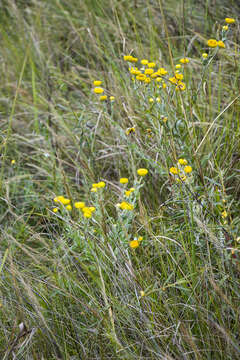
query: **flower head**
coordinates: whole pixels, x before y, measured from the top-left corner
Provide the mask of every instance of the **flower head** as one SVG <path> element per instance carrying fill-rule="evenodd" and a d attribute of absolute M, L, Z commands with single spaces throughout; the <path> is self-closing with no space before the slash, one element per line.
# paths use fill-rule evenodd
<path fill-rule="evenodd" d="M 188 165 L 189 166 L 185 166 L 184 168 L 184 172 L 187 173 L 191 173 L 192 171 L 192 167 Z"/>
<path fill-rule="evenodd" d="M 110 96 L 109 100 L 110 98 L 110 101 L 114 101 L 115 99 L 115 97 L 114 96 Z"/>
<path fill-rule="evenodd" d="M 206 53 L 202 53 L 202 56 L 205 60 L 208 56 L 208 54 Z"/>
<path fill-rule="evenodd" d="M 81 209 L 85 207 L 85 202 L 75 202 L 74 204 L 75 208 L 80 209 Z"/>
<path fill-rule="evenodd" d="M 129 246 L 133 249 L 137 248 L 139 245 L 139 241 L 137 240 L 133 240 L 129 242 Z"/>
<path fill-rule="evenodd" d="M 72 210 L 72 206 L 70 204 L 66 206 L 66 210 L 71 211 Z"/>
<path fill-rule="evenodd" d="M 181 67 L 181 64 L 176 64 L 175 68 L 178 69 L 182 68 Z"/>
<path fill-rule="evenodd" d="M 104 89 L 100 87 L 95 87 L 93 90 L 94 93 L 97 94 L 102 94 L 104 91 Z"/>
<path fill-rule="evenodd" d="M 136 58 L 131 55 L 125 55 L 124 57 L 124 61 L 133 62 L 134 63 L 138 61 L 138 58 Z"/>
<path fill-rule="evenodd" d="M 144 70 L 146 71 L 144 72 L 146 75 L 150 75 L 154 73 L 154 70 L 152 68 L 148 68 Z"/>
<path fill-rule="evenodd" d="M 153 68 L 157 65 L 155 64 L 157 63 L 151 62 L 146 65 L 150 68 Z"/>
<path fill-rule="evenodd" d="M 128 135 L 135 132 L 135 128 L 133 127 L 126 129 L 125 133 L 127 134 L 125 135 Z"/>
<path fill-rule="evenodd" d="M 122 184 L 127 184 L 128 182 L 128 178 L 120 178 L 119 182 Z"/>
<path fill-rule="evenodd" d="M 189 63 L 189 59 L 187 58 L 181 58 L 180 61 L 182 64 L 186 64 Z"/>
<path fill-rule="evenodd" d="M 102 101 L 108 100 L 107 99 L 107 95 L 103 95 L 101 96 L 100 96 L 99 100 Z"/>
<path fill-rule="evenodd" d="M 207 45 L 210 47 L 214 48 L 218 46 L 218 44 L 217 40 L 214 39 L 210 39 L 207 41 Z"/>
<path fill-rule="evenodd" d="M 178 161 L 179 164 L 182 165 L 187 165 L 187 163 L 188 163 L 186 159 L 183 159 L 181 157 Z"/>
<path fill-rule="evenodd" d="M 230 24 L 235 23 L 235 19 L 233 18 L 225 18 L 225 22 L 228 24 Z"/>
<path fill-rule="evenodd" d="M 100 86 L 102 83 L 102 81 L 96 80 L 94 82 L 93 80 L 93 85 L 96 86 Z"/>
<path fill-rule="evenodd" d="M 171 174 L 176 175 L 180 172 L 179 171 L 176 167 L 171 167 L 169 170 Z"/>
<path fill-rule="evenodd" d="M 52 211 L 55 213 L 57 213 L 59 209 L 55 207 L 55 209 L 54 207 Z"/>
<path fill-rule="evenodd" d="M 223 41 L 221 40 L 217 42 L 218 47 L 225 48 L 225 45 Z"/>
<path fill-rule="evenodd" d="M 227 31 L 228 30 L 228 26 L 226 25 L 225 24 L 222 28 L 223 31 Z"/>
<path fill-rule="evenodd" d="M 148 60 L 146 59 L 142 59 L 141 62 L 142 65 L 147 65 L 148 64 Z"/>
<path fill-rule="evenodd" d="M 146 176 L 148 174 L 148 170 L 144 168 L 140 168 L 137 170 L 137 174 L 140 176 Z"/>
<path fill-rule="evenodd" d="M 127 210 L 132 211 L 134 207 L 133 206 L 133 205 L 127 202 L 124 201 L 120 203 L 119 206 L 122 210 Z"/>
<path fill-rule="evenodd" d="M 16 160 L 14 158 L 12 161 L 11 159 L 11 163 L 13 166 L 16 162 Z"/>

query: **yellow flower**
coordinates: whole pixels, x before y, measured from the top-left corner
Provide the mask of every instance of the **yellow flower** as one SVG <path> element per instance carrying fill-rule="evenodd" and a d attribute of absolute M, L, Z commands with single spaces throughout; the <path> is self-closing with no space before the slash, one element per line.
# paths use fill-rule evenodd
<path fill-rule="evenodd" d="M 93 183 L 92 186 L 92 188 L 98 188 L 98 183 Z"/>
<path fill-rule="evenodd" d="M 151 78 L 147 77 L 146 76 L 145 83 L 150 83 L 151 82 Z"/>
<path fill-rule="evenodd" d="M 58 196 L 54 198 L 54 202 L 60 202 L 61 204 L 62 200 L 64 200 L 64 196 Z"/>
<path fill-rule="evenodd" d="M 167 86 L 165 82 L 162 82 L 162 88 L 165 89 L 166 89 Z"/>
<path fill-rule="evenodd" d="M 228 26 L 226 25 L 222 27 L 222 29 L 223 31 L 227 31 L 228 30 Z"/>
<path fill-rule="evenodd" d="M 142 236 L 138 237 L 137 241 L 138 240 L 140 243 L 143 239 L 143 238 Z"/>
<path fill-rule="evenodd" d="M 225 18 L 225 22 L 229 24 L 235 23 L 235 19 L 231 18 Z"/>
<path fill-rule="evenodd" d="M 137 170 L 137 174 L 140 176 L 146 176 L 148 174 L 148 170 L 144 168 L 140 168 Z"/>
<path fill-rule="evenodd" d="M 182 68 L 181 67 L 181 64 L 176 64 L 175 68 L 178 69 Z"/>
<path fill-rule="evenodd" d="M 152 62 L 147 64 L 149 68 L 154 68 L 156 65 L 156 63 Z"/>
<path fill-rule="evenodd" d="M 80 209 L 81 209 L 85 207 L 85 202 L 75 202 L 74 204 L 75 208 Z"/>
<path fill-rule="evenodd" d="M 103 96 L 100 96 L 99 100 L 102 101 L 103 101 L 107 100 L 107 96 L 105 95 L 101 95 Z"/>
<path fill-rule="evenodd" d="M 227 217 L 228 215 L 225 209 L 221 214 L 221 215 L 223 219 Z"/>
<path fill-rule="evenodd" d="M 100 188 L 104 188 L 106 186 L 105 182 L 101 181 L 102 182 L 99 182 L 97 187 Z"/>
<path fill-rule="evenodd" d="M 133 205 L 127 202 L 124 201 L 120 203 L 119 206 L 122 210 L 127 210 L 132 211 L 134 207 L 133 206 Z"/>
<path fill-rule="evenodd" d="M 179 73 L 175 73 L 175 78 L 178 80 L 182 80 L 183 78 L 183 74 Z"/>
<path fill-rule="evenodd" d="M 184 172 L 187 173 L 191 173 L 192 171 L 192 167 L 188 165 L 189 166 L 185 166 L 184 168 Z"/>
<path fill-rule="evenodd" d="M 184 91 L 186 88 L 186 84 L 180 81 L 179 81 L 176 87 L 176 90 L 179 90 Z"/>
<path fill-rule="evenodd" d="M 14 158 L 12 161 L 11 159 L 11 163 L 13 166 L 16 162 L 16 160 Z"/>
<path fill-rule="evenodd" d="M 137 248 L 139 245 L 139 241 L 137 240 L 133 240 L 129 242 L 129 246 L 133 249 Z"/>
<path fill-rule="evenodd" d="M 208 46 L 213 48 L 217 47 L 218 43 L 217 40 L 213 39 L 209 39 L 207 42 L 207 44 Z"/>
<path fill-rule="evenodd" d="M 162 120 L 165 124 L 166 123 L 168 119 L 168 117 L 164 117 L 163 115 Z"/>
<path fill-rule="evenodd" d="M 217 42 L 218 47 L 225 48 L 225 45 L 223 41 L 221 40 Z"/>
<path fill-rule="evenodd" d="M 171 167 L 169 170 L 171 174 L 176 175 L 180 172 L 179 171 L 176 167 Z"/>
<path fill-rule="evenodd" d="M 125 135 L 128 135 L 135 132 L 135 128 L 134 127 L 126 129 L 125 133 L 127 134 Z"/>
<path fill-rule="evenodd" d="M 154 73 L 154 70 L 150 68 L 146 68 L 148 69 L 145 69 L 145 73 L 146 75 L 150 75 Z"/>
<path fill-rule="evenodd" d="M 114 101 L 115 99 L 115 97 L 114 96 L 110 96 L 109 100 L 110 98 L 110 101 Z"/>
<path fill-rule="evenodd" d="M 66 205 L 70 204 L 70 199 L 64 198 L 61 200 L 61 203 L 64 205 Z"/>
<path fill-rule="evenodd" d="M 159 75 L 163 75 L 163 76 L 167 74 L 169 72 L 165 69 L 163 68 L 159 68 L 161 69 L 158 69 L 158 73 Z"/>
<path fill-rule="evenodd" d="M 158 77 L 159 76 L 158 72 L 154 72 L 154 73 L 150 75 L 152 79 L 154 79 Z"/>
<path fill-rule="evenodd" d="M 135 192 L 135 188 L 131 187 L 133 188 L 129 188 L 131 189 L 125 191 L 125 196 L 129 197 L 134 190 Z"/>
<path fill-rule="evenodd" d="M 55 209 L 54 207 L 52 211 L 55 213 L 57 213 L 59 209 L 55 207 Z"/>
<path fill-rule="evenodd" d="M 66 208 L 66 210 L 71 211 L 72 210 L 72 206 L 71 205 L 67 205 Z"/>
<path fill-rule="evenodd" d="M 162 78 L 161 77 L 157 77 L 156 80 L 157 82 L 161 82 L 162 80 Z"/>
<path fill-rule="evenodd" d="M 157 102 L 160 102 L 161 100 L 160 96 L 159 98 L 158 96 L 156 99 Z"/>
<path fill-rule="evenodd" d="M 146 77 L 146 75 L 144 74 L 140 74 L 136 76 L 136 79 L 140 81 L 145 81 Z"/>
<path fill-rule="evenodd" d="M 186 64 L 189 63 L 189 59 L 187 58 L 181 58 L 180 61 L 182 64 Z"/>
<path fill-rule="evenodd" d="M 142 61 L 141 59 L 141 64 L 143 65 L 147 65 L 148 64 L 148 60 L 147 59 L 143 59 Z"/>
<path fill-rule="evenodd" d="M 94 192 L 96 193 L 97 192 L 97 188 L 93 188 L 89 191 Z"/>
<path fill-rule="evenodd" d="M 97 209 L 95 207 L 91 206 L 87 209 L 89 209 L 89 211 L 93 212 Z"/>
<path fill-rule="evenodd" d="M 177 77 L 173 77 L 169 78 L 169 80 L 172 84 L 176 84 L 178 82 L 176 78 Z"/>
<path fill-rule="evenodd" d="M 127 184 L 128 182 L 128 178 L 120 178 L 119 182 L 122 184 Z"/>
<path fill-rule="evenodd" d="M 83 216 L 86 218 L 91 218 L 92 216 L 92 212 L 89 210 L 87 210 L 83 212 Z"/>
<path fill-rule="evenodd" d="M 202 56 L 205 60 L 208 56 L 208 54 L 206 53 L 202 53 Z"/>
<path fill-rule="evenodd" d="M 181 157 L 178 161 L 179 164 L 182 165 L 187 165 L 187 163 L 188 163 L 186 159 L 183 159 Z"/>
<path fill-rule="evenodd" d="M 93 85 L 96 86 L 100 86 L 102 83 L 102 81 L 96 80 L 94 82 L 93 80 Z"/>
<path fill-rule="evenodd" d="M 136 62 L 139 60 L 131 55 L 125 55 L 124 57 L 124 61 L 132 62 Z"/>
<path fill-rule="evenodd" d="M 154 101 L 154 99 L 153 98 L 149 98 L 149 103 L 153 103 Z"/>
<path fill-rule="evenodd" d="M 97 94 L 102 94 L 104 91 L 104 89 L 100 87 L 95 87 L 93 90 L 94 93 Z"/>

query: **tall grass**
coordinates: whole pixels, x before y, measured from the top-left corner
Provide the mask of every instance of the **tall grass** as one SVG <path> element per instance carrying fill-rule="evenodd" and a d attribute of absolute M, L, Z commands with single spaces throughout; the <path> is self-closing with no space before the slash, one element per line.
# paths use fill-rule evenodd
<path fill-rule="evenodd" d="M 0 99 L 1 129 L 0 210 L 1 228 L 0 265 L 0 359 L 240 359 L 239 324 L 240 159 L 239 94 L 239 5 L 237 1 L 131 1 L 57 1 L 5 1 L 1 5 L 1 68 Z M 128 54 L 157 63 L 157 67 L 164 67 L 169 73 L 162 77 L 167 87 L 141 84 L 128 70 L 133 64 L 125 62 L 123 57 Z M 184 74 L 185 91 L 179 91 L 169 80 L 182 57 L 191 60 L 178 71 Z M 235 17 L 235 24 L 229 25 L 224 48 L 207 48 L 207 39 L 220 39 L 226 35 L 221 30 L 226 17 Z M 183 178 L 169 170 L 173 167 L 185 168 L 177 162 L 185 158 L 193 170 Z M 93 91 L 93 80 L 100 80 L 109 100 L 101 101 Z M 96 207 L 89 219 L 73 204 L 78 201 L 85 202 L 87 207 Z M 70 200 L 71 210 L 53 199 L 61 195 Z M 121 210 L 123 200 L 133 205 L 133 210 Z M 92 183 L 105 182 L 105 187 L 92 191 Z M 136 171 L 145 167 L 149 173 L 142 178 Z M 122 177 L 130 179 L 126 186 L 118 181 Z M 128 198 L 125 193 L 131 186 L 135 189 Z M 202 57 L 204 51 L 209 54 L 207 60 Z M 133 239 L 138 246 L 132 249 Z"/>

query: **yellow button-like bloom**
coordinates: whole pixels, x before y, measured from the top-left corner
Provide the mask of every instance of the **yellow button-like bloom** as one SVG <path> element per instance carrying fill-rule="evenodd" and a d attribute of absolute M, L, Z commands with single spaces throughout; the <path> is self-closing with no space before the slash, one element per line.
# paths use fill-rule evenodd
<path fill-rule="evenodd" d="M 100 96 L 99 100 L 102 101 L 103 101 L 107 100 L 107 96 L 105 95 L 101 95 L 103 96 Z"/>
<path fill-rule="evenodd" d="M 176 167 L 171 167 L 169 170 L 171 174 L 176 175 L 180 172 L 179 171 Z"/>
<path fill-rule="evenodd" d="M 74 204 L 75 208 L 80 209 L 81 209 L 85 207 L 85 202 L 75 202 Z"/>
<path fill-rule="evenodd" d="M 155 64 L 157 63 L 151 62 L 146 65 L 150 68 L 153 68 L 157 65 Z"/>
<path fill-rule="evenodd" d="M 64 200 L 64 196 L 58 196 L 54 198 L 54 202 L 58 202 L 62 203 L 62 200 Z"/>
<path fill-rule="evenodd" d="M 133 205 L 127 202 L 124 201 L 120 203 L 119 206 L 122 210 L 127 210 L 132 211 L 134 207 L 133 206 Z"/>
<path fill-rule="evenodd" d="M 145 69 L 145 73 L 146 75 L 150 75 L 154 73 L 154 70 L 150 68 L 146 68 L 148 69 Z"/>
<path fill-rule="evenodd" d="M 71 211 L 72 210 L 72 206 L 70 204 L 66 206 L 66 210 Z"/>
<path fill-rule="evenodd" d="M 59 209 L 55 207 L 54 209 L 53 207 L 53 212 L 56 213 L 57 213 Z"/>
<path fill-rule="evenodd" d="M 186 84 L 180 81 L 179 81 L 176 87 L 176 90 L 179 90 L 184 91 L 186 88 Z"/>
<path fill-rule="evenodd" d="M 207 41 L 207 45 L 210 47 L 214 48 L 218 46 L 218 44 L 217 40 L 214 39 L 210 39 Z"/>
<path fill-rule="evenodd" d="M 169 72 L 164 68 L 159 68 L 157 72 L 158 72 L 158 74 L 163 76 L 167 74 Z"/>
<path fill-rule="evenodd" d="M 94 82 L 93 80 L 93 85 L 96 86 L 100 86 L 102 83 L 102 81 L 96 80 Z"/>
<path fill-rule="evenodd" d="M 187 163 L 188 163 L 186 159 L 183 159 L 181 157 L 178 161 L 179 164 L 182 165 L 187 165 Z"/>
<path fill-rule="evenodd" d="M 102 182 L 99 182 L 97 187 L 100 188 L 104 188 L 106 186 L 105 182 L 101 181 Z"/>
<path fill-rule="evenodd" d="M 147 59 L 143 59 L 142 61 L 141 59 L 141 64 L 143 65 L 147 65 L 148 64 L 148 60 Z"/>
<path fill-rule="evenodd" d="M 133 249 L 137 248 L 139 245 L 139 241 L 137 240 L 133 240 L 129 242 L 129 246 Z"/>
<path fill-rule="evenodd" d="M 154 99 L 153 98 L 149 98 L 148 102 L 149 100 L 149 103 L 153 103 L 154 101 Z"/>
<path fill-rule="evenodd" d="M 94 192 L 96 193 L 98 189 L 97 188 L 93 188 L 89 191 Z"/>
<path fill-rule="evenodd" d="M 181 58 L 180 61 L 182 64 L 186 64 L 189 63 L 189 59 L 187 58 Z"/>
<path fill-rule="evenodd" d="M 226 25 L 225 24 L 222 28 L 223 31 L 227 31 L 228 30 L 228 26 Z"/>
<path fill-rule="evenodd" d="M 146 77 L 146 75 L 144 74 L 140 74 L 136 76 L 136 79 L 140 81 L 145 81 Z"/>
<path fill-rule="evenodd" d="M 104 91 L 104 89 L 100 87 L 95 87 L 93 90 L 94 93 L 97 94 L 102 94 Z"/>
<path fill-rule="evenodd" d="M 182 68 L 181 67 L 181 64 L 176 64 L 175 68 L 178 69 Z"/>
<path fill-rule="evenodd" d="M 192 171 L 192 167 L 188 165 L 189 166 L 185 166 L 184 168 L 184 172 L 187 173 L 191 173 Z"/>
<path fill-rule="evenodd" d="M 148 170 L 144 168 L 140 168 L 137 170 L 137 174 L 140 176 L 146 176 L 148 174 Z"/>
<path fill-rule="evenodd" d="M 131 55 L 125 55 L 124 57 L 124 61 L 133 62 L 134 62 L 134 63 L 138 61 L 138 58 L 136 58 Z"/>
<path fill-rule="evenodd" d="M 13 166 L 16 162 L 16 160 L 14 158 L 12 161 L 11 159 L 11 163 Z"/>
<path fill-rule="evenodd" d="M 228 215 L 226 210 L 224 210 L 221 214 L 222 218 L 226 218 Z"/>
<path fill-rule="evenodd" d="M 225 22 L 229 24 L 235 23 L 235 19 L 233 18 L 225 18 Z"/>
<path fill-rule="evenodd" d="M 225 45 L 223 41 L 221 40 L 217 42 L 218 47 L 225 48 Z"/>
<path fill-rule="evenodd" d="M 122 184 L 127 184 L 129 180 L 127 179 L 129 178 L 120 178 L 119 182 Z"/>
<path fill-rule="evenodd" d="M 125 135 L 128 135 L 135 132 L 135 128 L 134 127 L 126 129 L 125 133 L 127 134 Z"/>
<path fill-rule="evenodd" d="M 182 80 L 183 78 L 183 74 L 179 73 L 175 73 L 175 78 L 178 80 Z"/>
<path fill-rule="evenodd" d="M 114 96 L 110 96 L 109 100 L 110 98 L 110 101 L 114 101 L 115 99 L 115 97 Z"/>
<path fill-rule="evenodd" d="M 202 53 L 202 56 L 205 60 L 208 56 L 208 54 L 206 53 Z"/>

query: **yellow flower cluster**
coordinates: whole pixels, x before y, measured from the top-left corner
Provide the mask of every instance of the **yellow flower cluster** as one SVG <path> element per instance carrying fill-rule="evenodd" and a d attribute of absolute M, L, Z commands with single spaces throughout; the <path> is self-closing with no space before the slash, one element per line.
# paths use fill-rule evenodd
<path fill-rule="evenodd" d="M 98 80 L 94 80 L 93 83 L 94 87 L 93 92 L 98 95 L 100 95 L 99 98 L 100 101 L 106 101 L 108 99 L 107 95 L 101 95 L 104 93 L 104 89 L 101 87 L 100 86 L 102 83 L 102 81 Z M 114 96 L 110 96 L 109 99 L 111 102 L 115 100 L 115 97 Z"/>
<path fill-rule="evenodd" d="M 125 61 L 129 62 L 134 63 L 138 61 L 138 58 L 133 57 L 132 55 L 125 55 L 124 57 L 124 61 Z"/>
<path fill-rule="evenodd" d="M 93 217 L 92 216 L 92 214 L 95 210 L 95 207 L 92 206 L 88 207 L 84 204 L 86 203 L 84 202 L 79 201 L 74 203 L 74 207 L 81 210 L 84 217 L 89 218 Z M 62 196 L 58 196 L 54 198 L 54 202 L 59 204 L 66 205 L 65 209 L 69 211 L 73 210 L 72 209 L 71 200 Z M 55 207 L 54 209 L 53 207 L 53 212 L 56 213 L 59 211 L 59 208 Z"/>
<path fill-rule="evenodd" d="M 130 134 L 135 132 L 136 131 L 134 127 L 133 127 L 126 129 L 126 132 L 125 130 L 126 135 L 130 135 Z"/>
<path fill-rule="evenodd" d="M 128 197 L 132 194 L 131 193 L 135 191 L 135 188 L 131 187 L 133 188 L 129 188 L 131 189 L 125 191 L 125 196 Z"/>
<path fill-rule="evenodd" d="M 140 243 L 143 239 L 143 237 L 141 236 L 139 237 L 137 238 L 139 239 L 135 239 L 129 242 L 129 246 L 133 249 L 137 249 L 135 248 L 139 247 Z"/>
<path fill-rule="evenodd" d="M 192 171 L 192 167 L 189 165 L 187 165 L 188 163 L 186 159 L 180 158 L 178 161 L 177 166 L 174 166 L 169 169 L 169 171 L 172 175 L 176 176 L 176 180 L 179 182 L 184 181 L 188 178 L 187 177 L 186 175 L 191 173 Z"/>
<path fill-rule="evenodd" d="M 105 182 L 101 181 L 97 183 L 93 183 L 92 185 L 91 192 L 96 192 L 99 190 L 97 189 L 104 188 L 106 186 Z"/>

